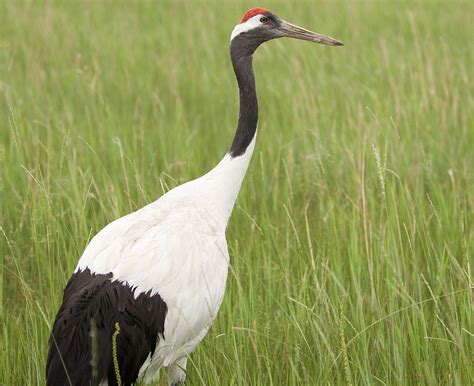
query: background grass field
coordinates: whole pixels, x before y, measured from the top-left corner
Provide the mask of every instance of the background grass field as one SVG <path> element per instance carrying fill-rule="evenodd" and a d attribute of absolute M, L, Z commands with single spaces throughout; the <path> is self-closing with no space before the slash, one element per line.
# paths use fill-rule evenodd
<path fill-rule="evenodd" d="M 88 240 L 105 224 L 158 198 L 167 190 L 210 169 L 221 159 L 231 142 L 238 112 L 237 91 L 228 53 L 229 33 L 246 9 L 256 5 L 268 7 L 283 18 L 342 40 L 347 46 L 335 49 L 300 41 L 282 40 L 268 43 L 257 51 L 255 63 L 261 110 L 257 148 L 227 231 L 232 263 L 224 302 L 215 324 L 188 364 L 188 385 L 440 384 L 473 384 L 472 249 L 474 114 L 473 2 L 267 2 L 46 2 L 5 0 L 0 2 L 0 30 L 2 173 L 2 223 L 0 383 L 5 386 L 43 384 L 49 329 L 61 300 L 63 288 Z"/>

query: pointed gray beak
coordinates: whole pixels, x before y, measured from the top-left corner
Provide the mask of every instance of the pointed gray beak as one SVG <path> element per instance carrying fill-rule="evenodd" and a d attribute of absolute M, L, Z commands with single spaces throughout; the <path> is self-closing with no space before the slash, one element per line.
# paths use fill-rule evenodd
<path fill-rule="evenodd" d="M 310 41 L 322 44 L 334 46 L 343 46 L 342 42 L 333 38 L 317 33 L 310 31 L 298 26 L 292 24 L 283 20 L 280 20 L 281 23 L 277 30 L 281 33 L 281 37 L 287 37 Z"/>

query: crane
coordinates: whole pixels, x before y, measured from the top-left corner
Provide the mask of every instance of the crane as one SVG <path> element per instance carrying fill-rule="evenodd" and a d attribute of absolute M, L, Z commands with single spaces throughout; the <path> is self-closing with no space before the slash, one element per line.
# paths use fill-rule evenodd
<path fill-rule="evenodd" d="M 52 328 L 46 367 L 47 385 L 130 385 L 141 379 L 147 383 L 157 380 L 161 368 L 168 368 L 168 381 L 171 386 L 185 382 L 187 358 L 207 333 L 221 305 L 226 285 L 229 261 L 225 230 L 254 150 L 257 132 L 258 106 L 252 59 L 254 52 L 262 43 L 276 38 L 289 37 L 334 46 L 343 45 L 340 41 L 302 28 L 285 21 L 266 9 L 254 8 L 246 12 L 232 32 L 230 42 L 230 55 L 239 90 L 240 110 L 237 127 L 231 146 L 218 165 L 201 177 L 172 189 L 154 202 L 105 226 L 88 244 L 64 290 L 63 299 Z"/>

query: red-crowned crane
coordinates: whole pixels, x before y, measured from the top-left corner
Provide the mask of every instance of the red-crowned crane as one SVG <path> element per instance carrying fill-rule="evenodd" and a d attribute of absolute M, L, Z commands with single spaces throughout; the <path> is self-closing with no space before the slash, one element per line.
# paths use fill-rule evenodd
<path fill-rule="evenodd" d="M 251 56 L 261 44 L 274 38 L 289 37 L 335 46 L 343 44 L 339 41 L 288 23 L 266 9 L 254 8 L 246 12 L 242 20 L 232 31 L 230 45 L 231 60 L 240 92 L 240 112 L 236 132 L 229 150 L 219 164 L 203 176 L 173 189 L 154 202 L 135 212 L 113 221 L 100 231 L 89 243 L 64 291 L 63 302 L 57 314 L 52 330 L 46 368 L 47 385 L 116 385 L 120 380 L 123 385 L 130 385 L 141 379 L 148 383 L 156 380 L 162 367 L 168 368 L 168 380 L 171 385 L 183 383 L 185 379 L 187 358 L 208 331 L 220 307 L 225 290 L 229 261 L 225 232 L 227 224 L 254 150 L 257 129 L 258 109 L 256 89 Z M 118 334 L 114 334 L 118 322 Z"/>

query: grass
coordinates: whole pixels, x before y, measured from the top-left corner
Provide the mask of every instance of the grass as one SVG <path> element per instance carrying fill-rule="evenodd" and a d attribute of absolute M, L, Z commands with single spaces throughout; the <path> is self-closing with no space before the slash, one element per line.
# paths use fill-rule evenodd
<path fill-rule="evenodd" d="M 224 302 L 215 324 L 188 364 L 188 385 L 406 384 L 473 385 L 472 256 L 474 112 L 472 2 L 298 2 L 261 2 L 290 21 L 343 40 L 344 48 L 322 47 L 299 41 L 272 41 L 258 50 L 255 61 L 261 113 L 259 136 L 254 158 L 228 227 L 228 240 L 232 263 Z M 6 0 L 0 3 L 2 186 L 1 334 L 0 385 L 42 385 L 50 326 L 61 301 L 62 290 L 86 244 L 103 225 L 158 198 L 165 191 L 208 170 L 219 161 L 230 144 L 237 117 L 237 93 L 228 53 L 230 29 L 252 2 L 186 2 L 42 2 Z"/>

